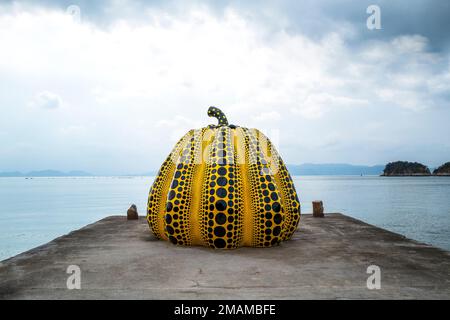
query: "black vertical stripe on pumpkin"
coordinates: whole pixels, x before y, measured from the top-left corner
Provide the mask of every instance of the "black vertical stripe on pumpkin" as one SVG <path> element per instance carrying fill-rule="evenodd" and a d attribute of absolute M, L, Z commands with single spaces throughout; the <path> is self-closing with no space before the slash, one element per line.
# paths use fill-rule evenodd
<path fill-rule="evenodd" d="M 190 134 L 188 132 L 180 139 L 162 165 L 150 190 L 147 205 L 147 220 L 152 231 L 158 239 L 165 238 L 163 230 L 164 228 L 165 208 L 167 195 L 166 191 L 170 185 L 171 181 L 175 168 L 175 162 L 178 160 L 179 152 L 189 138 Z"/>
<path fill-rule="evenodd" d="M 259 132 L 255 130 L 250 130 L 242 127 L 248 148 L 247 157 L 251 195 L 254 226 L 253 246 L 259 247 L 270 246 L 276 244 L 281 240 L 278 233 L 273 230 L 277 230 L 282 227 L 284 211 L 279 201 L 280 197 L 277 187 L 267 161 L 260 147 L 258 136 Z M 269 186 L 273 186 L 274 191 L 270 191 Z"/>
<path fill-rule="evenodd" d="M 204 205 L 200 214 L 202 218 L 202 232 L 205 243 L 214 248 L 235 248 L 240 246 L 240 241 L 239 237 L 242 226 L 239 222 L 239 216 L 238 212 L 243 209 L 241 203 L 241 189 L 239 181 L 235 178 L 236 167 L 231 139 L 231 129 L 226 126 L 216 130 L 215 138 L 209 151 L 208 161 L 205 164 L 205 172 L 202 196 L 202 202 Z"/>
<path fill-rule="evenodd" d="M 288 240 L 291 238 L 297 227 L 300 219 L 300 203 L 296 192 L 295 191 L 293 181 L 282 159 L 279 155 L 277 151 L 269 140 L 264 134 L 260 133 L 260 141 L 267 146 L 266 150 L 272 160 L 271 167 L 273 167 L 274 178 L 278 186 L 281 193 L 281 199 L 282 205 L 285 211 L 285 221 L 283 224 L 283 240 Z"/>
<path fill-rule="evenodd" d="M 201 146 L 201 141 L 195 131 L 191 129 L 189 140 L 181 151 L 181 154 L 176 164 L 176 168 L 168 194 L 166 206 L 166 216 L 170 222 L 168 224 L 166 218 L 165 235 L 173 244 L 190 245 L 192 240 L 190 230 L 190 209 L 192 200 L 192 191 L 195 157 L 196 152 Z"/>

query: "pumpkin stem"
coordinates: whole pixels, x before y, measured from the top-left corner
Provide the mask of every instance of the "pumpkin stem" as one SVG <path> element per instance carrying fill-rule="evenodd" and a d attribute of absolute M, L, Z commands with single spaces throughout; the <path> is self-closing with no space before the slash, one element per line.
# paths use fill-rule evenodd
<path fill-rule="evenodd" d="M 208 110 L 208 116 L 210 117 L 214 117 L 218 119 L 218 126 L 228 126 L 228 122 L 226 117 L 225 115 L 220 109 L 213 106 L 210 106 Z"/>

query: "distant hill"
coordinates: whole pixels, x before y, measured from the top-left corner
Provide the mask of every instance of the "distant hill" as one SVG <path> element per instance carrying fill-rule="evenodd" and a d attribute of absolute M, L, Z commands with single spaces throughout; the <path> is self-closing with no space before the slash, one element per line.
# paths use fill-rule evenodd
<path fill-rule="evenodd" d="M 399 161 L 391 163 L 386 166 L 378 165 L 371 166 L 333 163 L 325 164 L 319 164 L 307 163 L 298 165 L 294 164 L 287 164 L 288 168 L 291 175 L 386 175 L 385 170 L 388 169 L 388 175 L 429 175 L 431 174 L 428 168 L 420 163 L 416 163 L 403 161 Z M 78 170 L 65 172 L 49 169 L 47 170 L 32 171 L 24 173 L 18 171 L 0 172 L 0 177 L 63 177 L 72 176 L 76 177 L 95 176 L 95 174 Z M 433 173 L 435 175 L 450 175 L 450 161 L 436 169 Z M 158 173 L 157 169 L 143 173 L 137 174 L 127 174 L 122 176 L 154 176 Z"/>
<path fill-rule="evenodd" d="M 450 162 L 447 162 L 439 167 L 433 171 L 433 175 L 444 176 L 450 176 Z"/>
<path fill-rule="evenodd" d="M 416 162 L 400 161 L 391 162 L 386 165 L 383 171 L 382 176 L 427 176 L 432 175 L 428 167 L 420 163 Z"/>
<path fill-rule="evenodd" d="M 380 175 L 383 171 L 384 166 L 380 165 L 370 166 L 359 165 L 343 164 L 318 164 L 306 163 L 299 165 L 287 165 L 291 175 Z"/>
<path fill-rule="evenodd" d="M 40 171 L 32 171 L 27 173 L 17 172 L 19 171 L 9 172 L 0 172 L 0 177 L 54 177 L 75 176 L 93 176 L 92 174 L 84 171 L 74 170 L 76 171 L 63 172 L 55 170 L 42 170 Z"/>

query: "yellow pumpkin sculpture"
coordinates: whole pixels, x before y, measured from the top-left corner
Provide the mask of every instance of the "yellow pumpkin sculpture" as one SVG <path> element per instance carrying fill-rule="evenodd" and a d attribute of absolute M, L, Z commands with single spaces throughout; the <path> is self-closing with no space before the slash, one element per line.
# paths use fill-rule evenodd
<path fill-rule="evenodd" d="M 149 192 L 147 218 L 150 228 L 157 238 L 171 241 L 175 244 L 188 246 L 197 245 L 230 249 L 243 246 L 268 247 L 289 239 L 297 228 L 300 218 L 300 205 L 293 182 L 287 169 L 277 152 L 268 139 L 260 131 L 228 124 L 226 117 L 218 108 L 210 107 L 207 114 L 211 117 L 216 117 L 219 121 L 218 126 L 212 125 L 196 130 L 190 130 L 176 145 L 162 166 Z"/>

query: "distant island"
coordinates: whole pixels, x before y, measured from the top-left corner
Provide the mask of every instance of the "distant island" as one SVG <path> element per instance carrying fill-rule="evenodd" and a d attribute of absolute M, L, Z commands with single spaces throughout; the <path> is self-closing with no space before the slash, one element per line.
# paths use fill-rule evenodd
<path fill-rule="evenodd" d="M 435 169 L 432 174 L 429 168 L 423 164 L 417 162 L 399 161 L 391 162 L 386 165 L 381 176 L 429 176 L 433 175 L 440 176 L 450 176 L 450 162 L 448 162 Z"/>
<path fill-rule="evenodd" d="M 450 162 L 448 162 L 444 164 L 437 168 L 433 171 L 433 175 L 442 176 L 450 176 Z"/>

